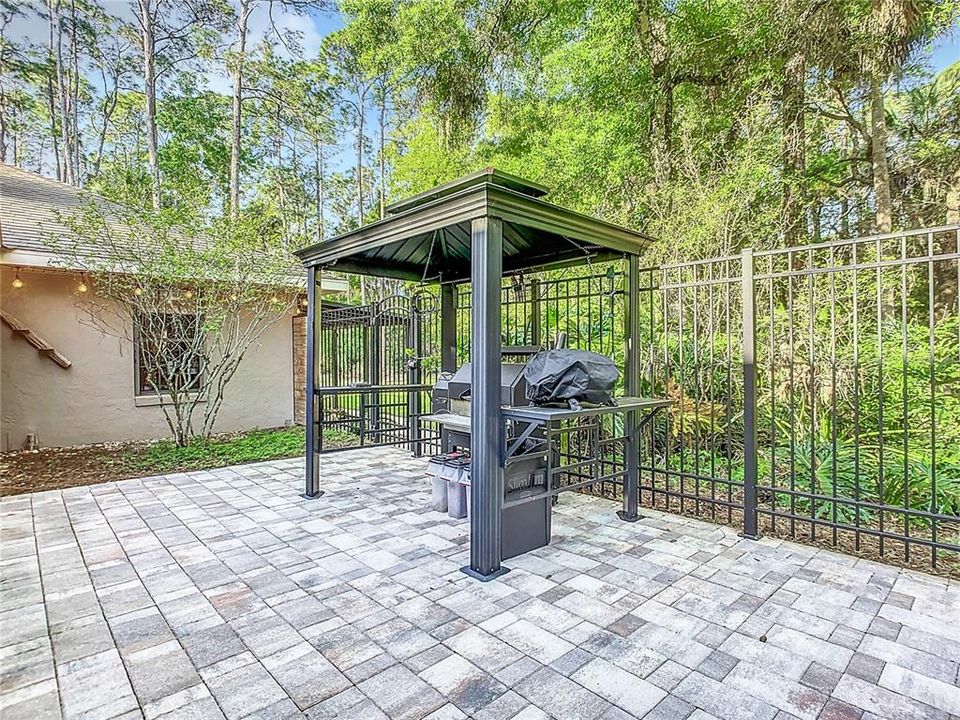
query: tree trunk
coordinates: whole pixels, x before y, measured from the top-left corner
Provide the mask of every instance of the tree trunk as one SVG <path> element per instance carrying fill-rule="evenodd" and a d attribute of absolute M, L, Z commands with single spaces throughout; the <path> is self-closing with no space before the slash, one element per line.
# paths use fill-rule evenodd
<path fill-rule="evenodd" d="M 952 224 L 960 223 L 960 168 L 956 168 L 954 172 L 946 196 L 946 224 Z"/>
<path fill-rule="evenodd" d="M 385 141 L 386 119 L 386 88 L 382 86 L 379 101 L 378 115 L 379 125 L 379 144 L 378 153 L 380 178 L 379 179 L 379 197 L 380 219 L 386 218 L 385 185 L 386 180 L 385 163 Z"/>
<path fill-rule="evenodd" d="M 658 191 L 668 190 L 673 173 L 673 164 L 672 160 L 673 82 L 667 38 L 666 20 L 659 0 L 635 0 L 636 14 L 635 27 L 639 48 L 650 64 L 654 97 L 650 118 L 650 146 L 654 178 Z"/>
<path fill-rule="evenodd" d="M 317 138 L 314 139 L 315 149 L 315 197 L 317 220 L 317 242 L 321 242 L 325 236 L 324 201 L 324 187 L 323 147 Z"/>
<path fill-rule="evenodd" d="M 53 78 L 48 76 L 47 81 L 47 100 L 48 112 L 50 119 L 50 131 L 52 142 L 52 150 L 54 155 L 56 176 L 58 180 L 64 181 L 63 171 L 61 163 L 59 143 L 57 136 L 57 128 L 53 84 Z"/>
<path fill-rule="evenodd" d="M 805 116 L 804 112 L 806 68 L 806 58 L 802 52 L 797 52 L 785 63 L 784 70 L 782 96 L 782 147 L 783 181 L 782 214 L 784 226 L 784 236 L 787 247 L 799 244 L 803 231 L 804 206 L 805 202 L 804 182 L 805 166 Z"/>
<path fill-rule="evenodd" d="M 114 76 L 113 89 L 103 101 L 103 110 L 102 125 L 99 131 L 97 141 L 97 148 L 94 156 L 92 172 L 91 173 L 93 177 L 99 177 L 104 150 L 107 129 L 118 102 L 118 86 L 119 80 L 117 76 Z M 101 73 L 105 89 L 107 87 L 106 72 Z"/>
<path fill-rule="evenodd" d="M 161 205 L 160 192 L 160 179 L 158 161 L 156 114 L 156 83 L 155 52 L 155 36 L 152 0 L 138 0 L 141 15 L 144 82 L 146 133 L 149 172 L 151 179 L 151 196 L 153 210 L 159 210 Z"/>
<path fill-rule="evenodd" d="M 47 5 L 48 12 L 47 95 L 47 103 L 50 122 L 50 129 L 57 179 L 61 181 L 65 180 L 64 174 L 61 162 L 57 125 L 57 117 L 53 78 L 50 72 L 56 68 L 55 57 L 54 32 L 56 25 L 56 15 L 55 0 L 48 0 Z"/>
<path fill-rule="evenodd" d="M 7 163 L 7 138 L 8 130 L 6 102 L 6 97 L 3 84 L 3 80 L 5 76 L 5 68 L 2 63 L 3 52 L 0 52 L 0 162 Z M 6 37 L 6 30 L 8 22 L 4 17 L 0 16 L 0 37 Z"/>
<path fill-rule="evenodd" d="M 282 117 L 282 105 L 279 100 L 276 104 L 275 121 L 276 125 L 273 146 L 274 144 L 274 150 L 276 166 L 278 173 L 278 179 L 282 177 L 281 168 L 282 170 L 282 134 L 283 130 Z M 282 182 L 279 183 L 282 188 Z"/>
<path fill-rule="evenodd" d="M 238 22 L 237 49 L 237 56 L 233 73 L 232 112 L 232 131 L 229 188 L 229 210 L 231 219 L 236 219 L 239 212 L 240 158 L 241 147 L 242 111 L 242 86 L 248 23 L 251 10 L 251 0 L 241 0 Z"/>
<path fill-rule="evenodd" d="M 358 207 L 357 211 L 358 227 L 363 225 L 364 209 L 363 170 L 364 126 L 365 102 L 366 89 L 361 89 L 358 93 L 358 127 L 356 171 L 357 179 L 357 197 Z M 368 296 L 367 276 L 360 276 L 361 304 L 366 304 Z"/>
<path fill-rule="evenodd" d="M 357 154 L 356 163 L 357 197 L 357 214 L 358 226 L 362 226 L 364 217 L 363 161 L 364 139 L 365 89 L 358 93 L 358 102 L 357 106 L 358 118 Z"/>
<path fill-rule="evenodd" d="M 872 77 L 870 83 L 871 156 L 875 205 L 875 227 L 880 232 L 890 232 L 892 228 L 892 204 L 889 171 L 887 156 L 887 135 L 885 119 L 884 97 L 879 79 Z"/>
<path fill-rule="evenodd" d="M 60 139 L 62 144 L 64 165 L 64 181 L 70 184 L 75 184 L 74 169 L 74 154 L 70 135 L 72 126 L 68 101 L 69 90 L 66 84 L 63 56 L 63 34 L 60 26 L 59 9 L 60 4 L 58 0 L 55 7 L 56 30 L 55 41 L 55 68 L 60 119 Z"/>
<path fill-rule="evenodd" d="M 70 100 L 72 123 L 72 143 L 74 155 L 74 168 L 73 172 L 75 184 L 80 185 L 82 176 L 81 163 L 82 156 L 81 147 L 81 138 L 79 118 L 80 111 L 79 92 L 80 79 L 79 60 L 79 41 L 77 35 L 77 29 L 78 25 L 75 0 L 71 0 L 71 18 L 72 22 L 71 31 L 71 96 Z"/>
<path fill-rule="evenodd" d="M 285 242 L 288 238 L 288 221 L 284 174 L 282 170 L 283 166 L 283 149 L 282 136 L 283 128 L 282 105 L 279 100 L 276 104 L 274 146 L 278 202 L 281 215 L 281 229 Z"/>
<path fill-rule="evenodd" d="M 6 112 L 5 97 L 2 85 L 0 85 L 0 162 L 7 163 L 7 133 Z"/>

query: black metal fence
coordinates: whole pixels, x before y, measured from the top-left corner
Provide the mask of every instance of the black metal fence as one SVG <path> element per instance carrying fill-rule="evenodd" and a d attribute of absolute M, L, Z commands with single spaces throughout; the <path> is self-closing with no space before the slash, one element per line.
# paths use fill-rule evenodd
<path fill-rule="evenodd" d="M 645 429 L 641 467 L 641 505 L 739 526 L 747 535 L 767 534 L 821 543 L 910 563 L 960 569 L 960 226 L 950 226 L 702 260 L 641 270 L 640 358 L 643 394 L 672 399 L 671 408 Z M 371 309 L 324 310 L 323 367 L 336 365 L 335 376 L 323 376 L 321 428 L 351 432 L 364 444 L 411 444 L 429 452 L 436 437 L 416 420 L 429 409 L 427 394 L 439 367 L 439 308 L 435 296 L 422 291 L 416 299 L 389 300 Z M 509 278 L 503 287 L 502 338 L 504 346 L 549 346 L 564 332 L 567 346 L 595 350 L 624 365 L 624 262 L 568 270 L 560 277 L 543 275 Z M 573 469 L 599 451 L 603 482 L 595 489 L 616 498 L 624 466 L 622 429 L 609 417 L 604 425 L 566 434 L 561 453 Z M 460 286 L 457 295 L 458 362 L 469 359 L 470 287 Z M 358 380 L 373 383 L 371 388 L 342 387 Z M 572 469 L 570 483 L 585 480 Z M 376 368 L 369 358 L 379 351 Z"/>
<path fill-rule="evenodd" d="M 650 323 L 661 331 L 656 351 L 649 357 L 647 379 L 651 392 L 664 393 L 674 401 L 666 420 L 647 432 L 643 494 L 644 504 L 742 525 L 745 534 L 763 533 L 814 541 L 905 561 L 960 569 L 960 325 L 958 227 L 951 226 L 738 255 L 664 267 Z"/>
<path fill-rule="evenodd" d="M 509 347 L 538 346 L 553 346 L 562 333 L 567 347 L 589 350 L 613 357 L 621 366 L 623 361 L 623 320 L 622 263 L 615 262 L 582 267 L 571 271 L 561 278 L 515 276 L 506 280 L 502 289 L 501 320 L 502 345 Z M 471 296 L 469 285 L 457 287 L 457 320 L 458 362 L 469 360 Z"/>

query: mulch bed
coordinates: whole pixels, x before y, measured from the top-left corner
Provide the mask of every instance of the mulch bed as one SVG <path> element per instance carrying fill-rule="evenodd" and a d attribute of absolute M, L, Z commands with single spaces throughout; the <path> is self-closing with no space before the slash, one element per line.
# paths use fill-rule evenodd
<path fill-rule="evenodd" d="M 45 448 L 33 451 L 0 452 L 0 497 L 29 493 L 78 487 L 153 475 L 193 471 L 223 467 L 224 463 L 213 458 L 198 460 L 194 458 L 181 466 L 166 466 L 152 469 L 144 464 L 144 456 L 156 440 L 94 444 L 59 448 Z M 341 437 L 325 438 L 325 448 L 330 449 L 352 445 L 355 439 L 345 434 Z M 241 437 L 245 433 L 232 433 L 213 437 L 217 440 L 228 440 Z M 279 459 L 284 456 L 273 455 L 269 457 L 251 458 L 248 463 Z M 285 457 L 302 456 L 301 450 Z M 245 464 L 239 461 L 226 464 L 232 465 Z"/>
<path fill-rule="evenodd" d="M 90 445 L 61 448 L 49 448 L 33 451 L 8 452 L 0 454 L 0 497 L 26 493 L 90 485 L 136 477 L 143 473 L 128 466 L 124 459 L 131 453 L 148 447 L 150 442 L 127 442 Z"/>

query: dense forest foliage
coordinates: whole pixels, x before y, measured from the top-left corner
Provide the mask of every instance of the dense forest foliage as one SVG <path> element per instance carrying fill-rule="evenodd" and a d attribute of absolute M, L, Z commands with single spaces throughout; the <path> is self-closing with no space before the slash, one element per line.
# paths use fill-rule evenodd
<path fill-rule="evenodd" d="M 960 63 L 933 74 L 926 63 L 932 41 L 956 29 L 958 3 L 948 0 L 425 0 L 131 0 L 129 4 L 99 0 L 0 0 L 0 159 L 147 209 L 162 207 L 205 218 L 251 212 L 271 219 L 293 245 L 336 233 L 381 215 L 388 201 L 487 164 L 552 186 L 552 200 L 667 238 L 654 249 L 658 258 L 708 256 L 746 245 L 770 246 L 957 221 L 960 206 Z M 320 20 L 334 28 L 310 51 L 305 41 Z"/>

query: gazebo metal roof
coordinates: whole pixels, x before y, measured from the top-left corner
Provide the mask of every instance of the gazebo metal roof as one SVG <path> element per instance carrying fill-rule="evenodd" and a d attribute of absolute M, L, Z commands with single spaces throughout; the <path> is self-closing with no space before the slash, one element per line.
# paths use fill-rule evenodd
<path fill-rule="evenodd" d="M 640 254 L 652 239 L 647 235 L 564 208 L 541 199 L 548 189 L 518 177 L 490 168 L 486 168 L 389 206 L 386 218 L 298 251 L 297 255 L 306 266 L 334 267 L 338 271 L 420 281 L 460 282 L 469 279 L 471 274 L 471 220 L 485 216 L 500 218 L 503 222 L 503 273 L 508 274 L 530 269 L 554 267 Z"/>

